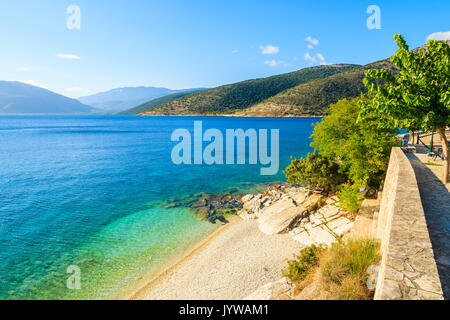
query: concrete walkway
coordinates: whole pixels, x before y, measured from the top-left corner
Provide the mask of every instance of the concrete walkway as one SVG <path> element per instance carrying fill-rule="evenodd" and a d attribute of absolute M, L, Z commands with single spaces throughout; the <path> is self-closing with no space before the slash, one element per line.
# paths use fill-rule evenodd
<path fill-rule="evenodd" d="M 431 161 L 425 154 L 419 152 L 416 154 L 408 153 L 406 154 L 410 161 L 415 172 L 427 223 L 440 279 L 445 299 L 450 299 L 450 184 L 444 185 L 439 179 L 443 170 L 442 161 L 437 162 L 434 166 L 423 164 Z"/>

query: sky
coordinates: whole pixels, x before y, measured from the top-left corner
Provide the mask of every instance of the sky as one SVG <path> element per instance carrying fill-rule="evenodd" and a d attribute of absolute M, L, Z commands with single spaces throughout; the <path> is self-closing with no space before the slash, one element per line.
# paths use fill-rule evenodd
<path fill-rule="evenodd" d="M 223 0 L 159 1 L 47 0 L 0 0 L 0 80 L 21 81 L 40 86 L 70 97 L 78 97 L 125 86 L 154 86 L 174 89 L 212 87 L 244 80 L 289 72 L 314 65 L 340 63 L 365 64 L 391 56 L 397 48 L 392 36 L 397 33 L 403 34 L 411 48 L 423 45 L 431 34 L 441 32 L 436 37 L 449 38 L 450 31 L 450 0 L 409 1 L 309 0 L 248 1 Z M 368 10 L 374 4 L 378 10 Z"/>

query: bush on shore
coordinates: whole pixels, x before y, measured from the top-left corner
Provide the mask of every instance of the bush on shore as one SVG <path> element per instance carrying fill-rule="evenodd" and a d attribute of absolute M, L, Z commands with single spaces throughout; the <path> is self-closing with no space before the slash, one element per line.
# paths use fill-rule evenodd
<path fill-rule="evenodd" d="M 289 278 L 295 285 L 294 295 L 297 296 L 308 286 L 316 286 L 318 290 L 319 296 L 303 296 L 302 299 L 317 299 L 315 298 L 330 300 L 369 300 L 373 298 L 373 292 L 369 290 L 366 284 L 369 274 L 366 272 L 371 265 L 375 265 L 380 261 L 379 246 L 378 241 L 368 238 L 361 238 L 359 239 L 350 239 L 345 242 L 340 241 L 327 248 L 320 248 L 313 245 L 302 250 L 296 260 L 289 260 L 287 268 L 283 271 L 283 275 Z"/>
<path fill-rule="evenodd" d="M 306 158 L 294 159 L 293 157 L 291 163 L 284 172 L 287 178 L 289 183 L 297 184 L 314 189 L 320 189 L 327 193 L 332 192 L 336 192 L 340 184 L 346 181 L 346 176 L 339 172 L 339 165 L 330 159 L 323 156 L 316 151 L 311 154 L 310 152 Z"/>
<path fill-rule="evenodd" d="M 363 238 L 361 239 L 350 239 L 345 243 L 339 242 L 335 243 L 321 256 L 320 263 L 320 269 L 322 276 L 322 282 L 324 286 L 329 292 L 333 292 L 332 298 L 340 300 L 363 300 L 372 298 L 372 294 L 367 287 L 366 282 L 369 276 L 367 272 L 369 266 L 377 264 L 380 259 L 378 242 L 369 238 Z"/>
<path fill-rule="evenodd" d="M 282 275 L 293 281 L 303 280 L 312 268 L 318 265 L 319 259 L 319 254 L 323 248 L 313 245 L 301 250 L 300 254 L 292 260 L 288 260 L 287 263 L 288 264 L 287 268 L 282 270 Z"/>
<path fill-rule="evenodd" d="M 360 191 L 360 185 L 356 184 L 352 184 L 348 182 L 342 185 L 341 185 L 337 194 L 338 194 L 340 200 L 338 201 L 340 202 L 339 206 L 348 211 L 354 213 L 358 211 L 360 207 L 363 198 L 364 198 Z"/>

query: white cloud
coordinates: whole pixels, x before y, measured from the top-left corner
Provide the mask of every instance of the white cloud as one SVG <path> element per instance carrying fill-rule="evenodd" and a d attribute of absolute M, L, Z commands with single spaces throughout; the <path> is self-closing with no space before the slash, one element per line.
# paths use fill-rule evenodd
<path fill-rule="evenodd" d="M 280 60 L 271 60 L 269 61 L 265 61 L 264 64 L 270 67 L 274 67 L 281 66 L 288 67 L 292 65 L 290 64 Z"/>
<path fill-rule="evenodd" d="M 327 63 L 325 58 L 321 53 L 317 53 L 315 56 L 311 56 L 311 54 L 309 53 L 305 53 L 304 58 L 305 60 L 310 62 L 311 66 L 313 64 L 319 63 L 321 65 L 326 65 L 329 63 Z"/>
<path fill-rule="evenodd" d="M 309 63 L 313 64 L 317 62 L 317 59 L 314 57 L 309 54 L 311 53 L 305 53 L 304 58 L 305 60 L 311 62 Z"/>
<path fill-rule="evenodd" d="M 275 60 L 270 60 L 272 61 L 265 61 L 264 64 L 268 65 L 270 67 L 275 67 L 277 66 L 279 62 Z"/>
<path fill-rule="evenodd" d="M 70 54 L 59 54 L 55 55 L 59 58 L 64 59 L 72 59 L 70 60 L 76 59 L 80 59 L 80 57 L 76 55 Z"/>
<path fill-rule="evenodd" d="M 327 65 L 326 59 L 325 58 L 321 53 L 317 53 L 316 56 L 319 60 L 321 65 Z"/>
<path fill-rule="evenodd" d="M 18 80 L 16 81 L 20 82 L 34 86 L 46 89 L 48 90 L 48 87 L 47 87 L 41 83 L 37 82 L 33 80 Z"/>
<path fill-rule="evenodd" d="M 240 51 L 236 49 L 231 52 L 234 54 L 235 54 L 239 52 Z"/>
<path fill-rule="evenodd" d="M 427 41 L 432 40 L 445 40 L 449 41 L 450 39 L 450 31 L 445 31 L 447 32 L 438 32 L 430 34 L 427 38 Z"/>
<path fill-rule="evenodd" d="M 266 45 L 268 46 L 261 46 L 258 48 L 262 51 L 261 52 L 263 55 L 268 54 L 272 55 L 280 53 L 279 52 L 279 47 L 274 46 L 270 45 Z"/>
<path fill-rule="evenodd" d="M 308 36 L 305 40 L 306 41 L 310 44 L 307 45 L 308 49 L 312 49 L 319 44 L 319 40 L 311 37 L 312 36 Z"/>

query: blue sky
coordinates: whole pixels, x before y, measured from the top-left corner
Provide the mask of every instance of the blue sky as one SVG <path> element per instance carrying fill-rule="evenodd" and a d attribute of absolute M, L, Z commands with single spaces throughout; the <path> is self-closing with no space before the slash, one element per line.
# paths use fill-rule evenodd
<path fill-rule="evenodd" d="M 403 33 L 411 47 L 421 46 L 431 33 L 449 31 L 450 2 L 442 0 L 414 1 L 373 0 L 369 1 L 310 1 L 293 0 L 289 1 L 233 1 L 196 0 L 164 1 L 129 1 L 74 0 L 66 1 L 0 0 L 0 80 L 19 80 L 37 84 L 64 95 L 76 97 L 124 86 L 160 86 L 175 89 L 197 87 L 211 87 L 243 80 L 283 73 L 322 63 L 349 63 L 364 64 L 391 56 L 396 47 L 392 37 L 396 33 Z M 70 16 L 66 11 L 70 5 L 80 6 L 81 22 L 79 30 L 69 30 L 65 23 Z M 366 23 L 369 16 L 366 11 L 370 5 L 377 5 L 381 11 L 381 29 L 368 29 Z"/>

